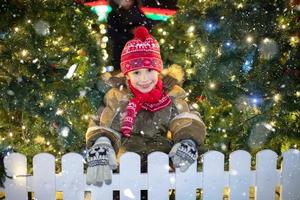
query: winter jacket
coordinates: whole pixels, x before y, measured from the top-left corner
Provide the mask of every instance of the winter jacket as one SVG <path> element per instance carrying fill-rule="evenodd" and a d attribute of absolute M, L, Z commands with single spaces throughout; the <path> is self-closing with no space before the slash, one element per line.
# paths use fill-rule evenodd
<path fill-rule="evenodd" d="M 147 18 L 141 10 L 135 5 L 127 11 L 124 11 L 120 9 L 112 10 L 108 15 L 107 21 L 108 27 L 108 36 L 110 37 L 112 44 L 112 62 L 116 71 L 120 69 L 120 63 L 121 53 L 127 41 L 133 39 L 133 35 L 132 30 L 136 27 L 143 25 L 150 31 L 152 30 L 153 26 L 153 21 Z"/>
<path fill-rule="evenodd" d="M 174 144 L 184 139 L 192 139 L 198 145 L 202 145 L 206 133 L 206 129 L 199 113 L 190 111 L 189 107 L 185 99 L 187 95 L 185 91 L 177 84 L 181 81 L 172 75 L 168 74 L 162 78 L 167 92 L 173 102 L 168 106 L 156 112 L 153 112 L 142 110 L 137 114 L 131 137 L 127 138 L 122 137 L 120 130 L 122 123 L 122 119 L 125 115 L 126 108 L 129 101 L 132 97 L 132 94 L 125 84 L 119 84 L 111 88 L 106 94 L 104 98 L 105 106 L 99 108 L 98 113 L 91 120 L 86 135 L 87 148 L 92 146 L 95 140 L 103 135 L 110 139 L 115 150 L 117 153 L 121 147 L 121 152 L 128 151 L 135 152 L 141 155 L 145 155 L 155 151 L 169 152 Z M 167 80 L 170 78 L 179 81 L 170 86 L 170 81 Z"/>

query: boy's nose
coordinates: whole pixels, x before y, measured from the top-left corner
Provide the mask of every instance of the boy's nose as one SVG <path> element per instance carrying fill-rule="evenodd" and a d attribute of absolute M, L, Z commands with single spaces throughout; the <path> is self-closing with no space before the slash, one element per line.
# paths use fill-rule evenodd
<path fill-rule="evenodd" d="M 147 77 L 145 73 L 141 73 L 140 80 L 143 81 L 147 80 Z"/>

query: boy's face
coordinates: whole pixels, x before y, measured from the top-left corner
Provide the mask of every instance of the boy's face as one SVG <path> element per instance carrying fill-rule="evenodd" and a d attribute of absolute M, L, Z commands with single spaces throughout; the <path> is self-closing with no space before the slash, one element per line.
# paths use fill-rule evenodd
<path fill-rule="evenodd" d="M 129 9 L 133 6 L 134 2 L 134 0 L 113 0 L 124 9 L 128 10 Z"/>
<path fill-rule="evenodd" d="M 132 86 L 137 89 L 141 92 L 143 93 L 147 93 L 151 91 L 156 85 L 158 81 L 158 77 L 159 73 L 155 70 L 151 69 L 140 69 L 129 72 L 127 75 L 127 77 L 131 82 Z"/>

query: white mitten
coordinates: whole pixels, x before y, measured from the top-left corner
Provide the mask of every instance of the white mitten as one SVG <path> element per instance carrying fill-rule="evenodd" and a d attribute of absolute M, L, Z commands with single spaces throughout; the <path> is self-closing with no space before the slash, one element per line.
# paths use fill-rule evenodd
<path fill-rule="evenodd" d="M 117 169 L 116 155 L 114 150 L 111 144 L 111 141 L 106 137 L 101 137 L 99 138 L 98 138 L 94 145 L 88 150 L 87 157 L 88 167 L 87 169 L 86 182 L 89 186 L 91 184 L 95 185 L 100 186 L 105 182 L 107 184 L 111 183 L 112 177 L 112 170 Z"/>
<path fill-rule="evenodd" d="M 183 140 L 180 142 L 175 144 L 172 148 L 169 154 L 169 156 L 172 160 L 173 164 L 176 168 L 180 168 L 180 171 L 185 172 L 197 159 L 198 155 L 197 148 L 195 142 L 189 139 L 185 140 Z"/>

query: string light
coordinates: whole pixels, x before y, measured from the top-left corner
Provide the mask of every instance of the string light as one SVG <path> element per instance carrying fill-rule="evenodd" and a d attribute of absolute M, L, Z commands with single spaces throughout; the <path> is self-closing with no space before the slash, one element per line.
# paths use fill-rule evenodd
<path fill-rule="evenodd" d="M 237 4 L 237 7 L 238 9 L 243 8 L 243 4 L 242 3 L 238 3 L 240 4 Z"/>
<path fill-rule="evenodd" d="M 300 91 L 298 91 L 295 93 L 296 97 L 300 97 Z"/>
<path fill-rule="evenodd" d="M 100 26 L 100 30 L 102 30 L 106 28 L 104 24 L 100 24 L 99 28 Z"/>
<path fill-rule="evenodd" d="M 273 128 L 276 124 L 276 122 L 275 121 L 271 121 L 270 124 Z"/>
<path fill-rule="evenodd" d="M 103 58 L 103 59 L 105 62 L 108 58 L 109 57 L 108 54 L 104 54 L 102 58 Z"/>
<path fill-rule="evenodd" d="M 89 118 L 89 116 L 88 115 L 84 115 L 83 118 L 83 119 L 88 120 Z"/>
<path fill-rule="evenodd" d="M 281 95 L 280 94 L 276 94 L 276 96 L 275 94 L 273 98 L 275 102 L 279 102 L 281 99 Z"/>
<path fill-rule="evenodd" d="M 102 49 L 104 49 L 108 46 L 107 45 L 106 43 L 101 43 L 101 45 L 100 45 Z"/>
<path fill-rule="evenodd" d="M 100 32 L 102 34 L 106 34 L 107 32 L 107 30 L 105 29 L 101 29 Z"/>
<path fill-rule="evenodd" d="M 102 38 L 102 42 L 107 43 L 109 39 L 107 36 L 105 36 Z"/>
<path fill-rule="evenodd" d="M 212 83 L 209 84 L 209 88 L 211 89 L 215 89 L 216 85 L 216 84 L 212 82 Z"/>
<path fill-rule="evenodd" d="M 25 49 L 21 51 L 21 55 L 24 57 L 28 55 L 28 50 Z"/>
<path fill-rule="evenodd" d="M 234 76 L 233 74 L 230 78 L 231 81 L 234 81 L 236 78 L 235 74 Z"/>
<path fill-rule="evenodd" d="M 54 99 L 54 95 L 52 94 L 50 94 L 46 97 L 50 100 L 53 100 Z"/>
<path fill-rule="evenodd" d="M 165 42 L 165 39 L 161 38 L 159 42 L 162 44 L 166 43 Z"/>
<path fill-rule="evenodd" d="M 193 108 L 198 109 L 199 109 L 199 105 L 197 103 L 193 103 L 192 106 Z"/>
<path fill-rule="evenodd" d="M 194 73 L 194 69 L 192 68 L 188 68 L 190 69 L 186 69 L 186 72 L 188 76 L 192 75 Z"/>
<path fill-rule="evenodd" d="M 195 26 L 191 25 L 188 29 L 187 32 L 190 33 L 194 32 L 195 30 Z"/>
<path fill-rule="evenodd" d="M 248 43 L 252 43 L 253 41 L 253 37 L 249 36 L 246 38 L 246 40 Z"/>
<path fill-rule="evenodd" d="M 62 109 L 58 108 L 56 112 L 56 115 L 60 115 L 61 116 L 64 112 Z"/>
<path fill-rule="evenodd" d="M 293 36 L 290 38 L 290 42 L 291 46 L 296 47 L 297 45 L 300 41 L 299 37 L 297 36 Z"/>

